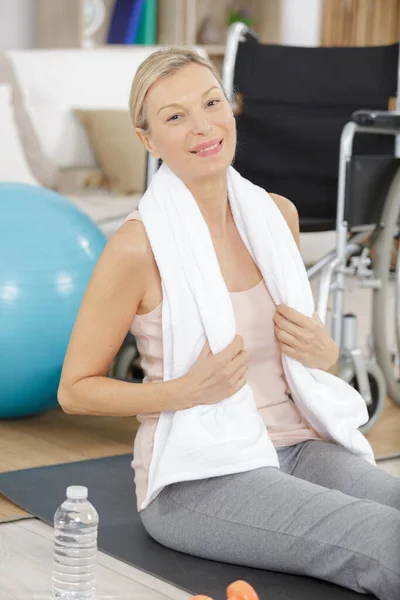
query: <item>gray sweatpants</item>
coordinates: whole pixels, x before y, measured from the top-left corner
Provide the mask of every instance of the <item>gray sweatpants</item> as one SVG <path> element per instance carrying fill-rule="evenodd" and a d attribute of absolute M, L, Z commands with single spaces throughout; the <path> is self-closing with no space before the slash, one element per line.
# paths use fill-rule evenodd
<path fill-rule="evenodd" d="M 329 581 L 362 593 L 373 593 L 381 600 L 400 600 L 400 480 L 336 444 L 318 440 L 310 440 L 296 445 L 277 449 L 281 468 L 269 467 L 243 473 L 169 485 L 161 493 L 141 514 L 142 521 L 150 536 L 166 547 L 207 559 L 270 570 L 310 576 Z"/>

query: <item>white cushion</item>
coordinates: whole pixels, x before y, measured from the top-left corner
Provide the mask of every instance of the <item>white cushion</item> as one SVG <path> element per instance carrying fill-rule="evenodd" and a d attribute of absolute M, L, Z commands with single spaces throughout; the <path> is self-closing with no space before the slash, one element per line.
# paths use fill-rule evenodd
<path fill-rule="evenodd" d="M 11 51 L 7 53 L 12 63 L 30 118 L 46 154 L 61 168 L 76 167 L 93 167 L 97 164 L 86 133 L 77 116 L 73 113 L 73 109 L 122 109 L 127 110 L 131 85 L 138 66 L 160 46 L 138 46 L 125 48 L 107 47 L 83 50 L 75 49 L 43 50 L 43 49 Z M 202 55 L 206 53 L 197 49 Z"/>
<path fill-rule="evenodd" d="M 311 266 L 331 251 L 336 247 L 336 231 L 327 231 L 323 232 L 316 232 L 300 233 L 300 251 L 303 261 L 306 266 Z"/>
<path fill-rule="evenodd" d="M 87 190 L 78 194 L 65 194 L 74 204 L 88 215 L 108 237 L 120 227 L 129 213 L 137 209 L 139 201 L 143 194 L 135 194 L 128 196 L 116 196 L 105 190 Z"/>
<path fill-rule="evenodd" d="M 8 85 L 0 85 L 0 182 L 17 182 L 35 185 L 39 185 L 28 165 L 19 136 L 13 113 L 12 100 L 12 88 Z"/>

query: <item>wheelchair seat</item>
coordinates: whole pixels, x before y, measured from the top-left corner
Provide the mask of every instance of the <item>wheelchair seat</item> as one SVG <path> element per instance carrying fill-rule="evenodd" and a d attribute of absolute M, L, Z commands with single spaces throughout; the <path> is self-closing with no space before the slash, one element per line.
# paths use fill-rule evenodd
<path fill-rule="evenodd" d="M 344 127 L 352 118 L 353 112 L 361 110 L 387 111 L 390 99 L 396 96 L 399 44 L 371 47 L 324 47 L 312 48 L 261 44 L 249 33 L 238 44 L 234 67 L 233 88 L 236 98 L 237 136 L 237 149 L 234 166 L 245 177 L 268 191 L 288 197 L 298 208 L 301 232 L 334 230 L 336 220 L 340 139 Z M 377 157 L 379 165 L 382 157 L 393 159 L 395 139 L 394 135 L 370 135 L 359 133 L 354 140 L 353 158 L 360 156 Z M 354 193 L 363 187 L 357 180 L 358 170 L 353 168 L 351 189 Z"/>
<path fill-rule="evenodd" d="M 325 218 L 319 218 L 307 217 L 301 216 L 303 217 L 299 217 L 301 223 L 300 227 L 302 232 L 316 232 L 331 231 L 335 229 L 335 219 Z"/>

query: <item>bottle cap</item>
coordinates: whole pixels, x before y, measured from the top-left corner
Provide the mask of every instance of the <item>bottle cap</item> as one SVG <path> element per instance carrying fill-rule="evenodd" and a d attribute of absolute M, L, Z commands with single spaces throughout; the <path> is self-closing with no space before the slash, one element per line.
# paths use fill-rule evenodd
<path fill-rule="evenodd" d="M 84 486 L 69 486 L 66 491 L 68 500 L 69 499 L 87 499 L 88 495 L 88 488 Z"/>

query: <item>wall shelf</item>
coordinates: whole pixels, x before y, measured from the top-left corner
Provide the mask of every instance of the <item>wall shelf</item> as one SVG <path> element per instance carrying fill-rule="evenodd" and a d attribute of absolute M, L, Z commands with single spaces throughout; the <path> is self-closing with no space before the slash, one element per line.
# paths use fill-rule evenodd
<path fill-rule="evenodd" d="M 157 43 L 163 45 L 204 45 L 210 56 L 222 57 L 225 50 L 226 33 L 228 26 L 228 12 L 234 0 L 158 0 Z M 35 42 L 37 48 L 82 48 L 83 36 L 83 0 L 36 0 L 36 31 Z M 241 3 L 255 16 L 254 29 L 262 42 L 279 43 L 281 0 L 246 0 Z M 207 18 L 212 19 L 220 32 L 220 42 L 213 44 L 202 44 L 199 37 L 202 26 Z M 115 0 L 105 0 L 107 19 L 103 26 L 95 36 L 95 42 L 100 46 L 104 46 Z"/>

